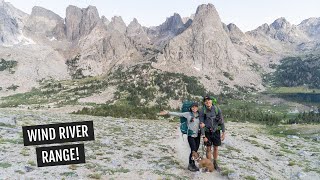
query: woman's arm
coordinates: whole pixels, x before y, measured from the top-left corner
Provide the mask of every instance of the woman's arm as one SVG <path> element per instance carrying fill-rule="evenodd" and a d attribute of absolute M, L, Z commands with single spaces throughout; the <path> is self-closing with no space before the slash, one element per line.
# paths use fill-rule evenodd
<path fill-rule="evenodd" d="M 184 117 L 187 118 L 188 116 L 188 114 L 191 114 L 189 112 L 185 112 L 181 113 L 177 112 L 168 112 L 168 115 L 176 116 L 180 117 Z"/>
<path fill-rule="evenodd" d="M 168 115 L 175 116 L 188 118 L 188 117 L 190 113 L 188 112 L 178 113 L 180 112 L 171 112 L 164 110 L 165 111 L 161 111 L 161 112 L 157 114 L 159 115 L 163 115 L 161 116 Z"/>
<path fill-rule="evenodd" d="M 165 110 L 160 112 L 156 115 L 162 115 L 160 116 L 168 115 L 169 112 Z"/>

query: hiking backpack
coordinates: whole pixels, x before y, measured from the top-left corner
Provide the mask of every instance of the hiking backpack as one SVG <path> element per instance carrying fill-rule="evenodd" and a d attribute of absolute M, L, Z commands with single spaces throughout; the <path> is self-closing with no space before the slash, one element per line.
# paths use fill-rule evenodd
<path fill-rule="evenodd" d="M 187 134 L 188 136 L 194 134 L 194 132 L 193 131 L 189 129 L 187 121 L 188 120 L 184 117 L 180 117 L 180 130 L 182 134 Z M 181 112 L 190 112 L 191 105 L 194 103 L 189 101 L 184 101 L 182 105 Z M 193 116 L 193 113 L 191 113 L 191 116 Z"/>

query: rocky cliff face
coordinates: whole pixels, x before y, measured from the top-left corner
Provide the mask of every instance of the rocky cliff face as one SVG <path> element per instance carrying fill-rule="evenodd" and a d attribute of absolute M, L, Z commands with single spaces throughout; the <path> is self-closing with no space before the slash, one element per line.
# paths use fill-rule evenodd
<path fill-rule="evenodd" d="M 223 24 L 224 29 L 227 33 L 231 41 L 237 50 L 248 59 L 246 61 L 251 68 L 256 73 L 261 74 L 267 72 L 269 72 L 273 69 L 270 69 L 269 65 L 271 62 L 272 64 L 274 59 L 280 59 L 277 55 L 273 54 L 270 53 L 265 50 L 265 47 L 260 45 L 258 40 L 241 31 L 236 25 L 231 23 L 232 24 L 227 25 Z"/>
<path fill-rule="evenodd" d="M 268 24 L 264 24 L 260 26 L 256 29 L 252 31 L 247 32 L 246 34 L 256 41 L 260 49 L 262 54 L 276 55 L 288 55 L 294 53 L 296 53 L 296 49 L 298 45 L 304 42 L 309 42 L 310 38 L 302 31 L 300 30 L 298 26 L 290 24 L 285 18 L 279 18 L 269 25 Z"/>
<path fill-rule="evenodd" d="M 145 30 L 139 23 L 137 20 L 137 19 L 134 18 L 132 22 L 128 25 L 126 32 L 128 37 L 130 37 L 132 39 L 137 43 L 145 46 L 146 45 L 151 42 Z"/>
<path fill-rule="evenodd" d="M 303 21 L 298 25 L 299 29 L 306 33 L 310 38 L 313 38 L 317 40 L 320 40 L 320 18 L 310 18 Z"/>
<path fill-rule="evenodd" d="M 79 69 L 81 69 L 86 77 L 88 75 L 94 76 L 95 75 L 107 74 L 114 66 L 121 65 L 127 65 L 134 64 L 138 61 L 143 59 L 140 52 L 136 48 L 133 43 L 126 35 L 126 27 L 121 17 L 113 17 L 106 29 L 104 23 L 100 23 L 86 36 L 81 38 L 78 44 L 77 49 L 78 49 L 77 54 L 80 54 L 81 57 L 78 63 Z"/>
<path fill-rule="evenodd" d="M 0 45 L 5 44 L 3 45 L 8 45 L 22 43 L 30 43 L 30 40 L 24 37 L 21 31 L 28 17 L 28 15 L 12 6 L 10 3 L 5 2 L 2 0 L 0 2 Z"/>
<path fill-rule="evenodd" d="M 125 33 L 127 28 L 126 25 L 123 20 L 121 16 L 114 16 L 113 18 L 112 16 L 111 22 L 108 24 L 107 29 L 107 30 L 111 32 L 112 31 L 117 31 L 122 34 L 124 34 Z"/>
<path fill-rule="evenodd" d="M 88 35 L 91 31 L 97 24 L 100 19 L 98 12 L 96 8 L 97 7 L 92 6 L 86 7 L 88 8 L 81 9 L 75 6 L 68 6 L 67 10 L 66 11 L 66 20 L 65 18 L 66 24 L 66 33 L 68 40 L 72 41 L 74 40 L 78 40 L 81 36 Z"/>
<path fill-rule="evenodd" d="M 227 34 L 223 28 L 220 18 L 215 8 L 212 4 L 199 6 L 192 23 L 189 27 L 180 34 L 169 41 L 164 50 L 163 53 L 158 56 L 158 62 L 154 64 L 156 67 L 175 72 L 180 72 L 191 75 L 195 75 L 201 78 L 206 87 L 212 89 L 215 91 L 221 92 L 221 90 L 218 86 L 219 80 L 228 84 L 233 84 L 234 79 L 239 84 L 250 86 L 250 84 L 259 84 L 259 77 L 252 73 L 251 74 L 246 62 L 246 58 L 235 48 Z M 242 77 L 246 74 L 250 74 L 251 78 L 244 80 L 237 77 Z"/>
<path fill-rule="evenodd" d="M 298 26 L 298 28 L 302 31 L 309 37 L 310 41 L 306 41 L 301 43 L 298 47 L 298 50 L 306 52 L 318 52 L 320 48 L 320 18 L 310 18 L 301 22 Z"/>
<path fill-rule="evenodd" d="M 62 39 L 65 37 L 64 26 L 64 19 L 62 18 L 58 15 L 51 11 L 41 7 L 36 6 L 32 8 L 32 12 L 26 23 L 25 27 L 24 25 L 24 30 L 25 34 L 36 39 L 40 37 L 44 37 L 50 39 L 50 40 L 57 39 Z"/>
<path fill-rule="evenodd" d="M 104 15 L 103 17 L 102 15 L 101 20 L 105 26 L 106 28 L 110 22 Z"/>
<path fill-rule="evenodd" d="M 175 13 L 174 15 L 166 19 L 166 21 L 160 25 L 156 27 L 153 27 L 149 28 L 147 32 L 150 39 L 151 39 L 152 43 L 159 47 L 161 49 L 168 41 L 169 40 L 181 33 L 186 29 L 186 27 L 182 20 L 181 16 L 179 14 Z"/>

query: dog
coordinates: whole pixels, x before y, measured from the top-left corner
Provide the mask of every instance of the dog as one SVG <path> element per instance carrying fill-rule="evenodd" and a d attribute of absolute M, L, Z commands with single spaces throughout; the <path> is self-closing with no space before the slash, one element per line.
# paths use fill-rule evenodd
<path fill-rule="evenodd" d="M 199 166 L 199 168 L 204 169 L 205 169 L 210 172 L 213 172 L 214 170 L 214 166 L 213 164 L 209 159 L 203 158 L 200 157 L 199 153 L 198 153 L 194 151 L 192 151 L 192 160 L 194 160 L 198 162 Z"/>

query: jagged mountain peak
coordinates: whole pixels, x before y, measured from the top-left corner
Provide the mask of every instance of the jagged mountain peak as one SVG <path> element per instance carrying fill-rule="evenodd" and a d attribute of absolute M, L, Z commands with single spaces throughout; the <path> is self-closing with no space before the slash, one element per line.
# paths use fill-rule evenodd
<path fill-rule="evenodd" d="M 174 13 L 174 15 L 167 18 L 165 22 L 164 23 L 160 25 L 160 31 L 174 31 L 175 34 L 180 28 L 184 27 L 184 24 L 181 17 L 178 13 Z"/>
<path fill-rule="evenodd" d="M 235 25 L 234 23 L 231 23 L 227 25 L 228 30 L 231 31 L 235 31 L 243 33 L 240 29 L 240 28 Z"/>
<path fill-rule="evenodd" d="M 89 6 L 86 8 L 81 8 L 71 5 L 69 5 L 66 10 L 66 32 L 68 40 L 72 40 L 71 41 L 79 39 L 81 36 L 89 34 L 91 31 L 97 24 L 100 20 L 99 14 L 97 8 L 94 6 Z"/>
<path fill-rule="evenodd" d="M 215 28 L 213 29 L 219 28 L 220 30 L 220 26 L 222 29 L 222 25 L 221 20 L 217 11 L 213 5 L 209 3 L 210 4 L 203 4 L 198 7 L 192 24 L 197 26 L 199 28 L 203 27 L 204 28 Z"/>
<path fill-rule="evenodd" d="M 26 13 L 14 7 L 10 2 L 6 2 L 3 0 L 1 0 L 0 3 L 0 13 L 1 11 L 0 17 L 5 15 L 8 16 L 15 18 L 17 18 L 19 19 L 18 23 L 20 23 L 26 20 L 26 19 L 29 15 Z"/>
<path fill-rule="evenodd" d="M 85 15 L 86 13 L 89 17 L 87 18 L 98 18 L 96 17 L 100 18 L 99 15 L 99 13 L 96 7 L 94 6 L 89 5 L 87 8 L 83 9 Z"/>
<path fill-rule="evenodd" d="M 80 8 L 76 6 L 72 5 L 69 5 L 66 10 L 66 14 L 74 13 L 76 12 L 80 12 L 84 14 L 91 14 L 95 16 L 98 16 L 99 18 L 99 14 L 97 8 L 94 6 L 89 5 L 88 7 L 84 8 Z M 74 15 L 76 15 L 75 13 Z"/>
<path fill-rule="evenodd" d="M 115 16 L 111 18 L 111 22 L 109 24 L 107 28 L 110 31 L 117 31 L 121 33 L 125 33 L 126 31 L 126 27 L 127 29 L 126 25 L 121 16 Z"/>
<path fill-rule="evenodd" d="M 24 36 L 20 33 L 23 27 L 29 16 L 29 15 L 14 7 L 14 6 L 7 2 L 1 0 L 0 5 L 0 18 L 1 22 L 0 31 L 0 44 L 4 44 L 9 45 L 16 44 L 22 42 L 26 40 Z"/>
<path fill-rule="evenodd" d="M 110 22 L 110 20 L 108 19 L 103 15 L 101 18 L 102 23 L 106 26 L 108 26 Z"/>
<path fill-rule="evenodd" d="M 218 13 L 214 5 L 210 3 L 206 4 L 203 4 L 199 6 L 198 7 L 195 14 L 195 18 L 194 18 L 195 20 L 197 16 L 200 17 L 198 16 L 210 18 L 214 17 L 219 19 L 220 20 L 219 14 Z"/>
<path fill-rule="evenodd" d="M 127 28 L 127 33 L 129 34 L 133 32 L 139 33 L 144 32 L 144 30 L 142 26 L 135 17 L 129 24 Z"/>
<path fill-rule="evenodd" d="M 82 9 L 74 5 L 69 5 L 68 7 L 67 5 L 66 12 L 71 11 L 77 10 L 81 10 Z"/>
<path fill-rule="evenodd" d="M 212 4 L 207 4 L 205 5 L 200 5 L 190 26 L 184 30 L 181 34 L 170 39 L 168 43 L 163 50 L 163 52 L 158 55 L 157 60 L 153 65 L 157 68 L 167 71 L 180 72 L 190 75 L 202 76 L 206 75 L 208 78 L 201 79 L 207 88 L 213 89 L 218 86 L 214 82 L 220 80 L 226 81 L 230 81 L 222 75 L 225 72 L 229 72 L 235 78 L 237 83 L 242 85 L 246 84 L 247 85 L 253 82 L 259 82 L 259 77 L 251 72 L 244 62 L 246 57 L 239 52 L 232 43 L 228 35 L 224 29 L 218 13 Z M 240 78 L 245 74 L 250 74 L 251 78 L 245 80 Z M 242 73 L 239 73 L 240 68 Z"/>
<path fill-rule="evenodd" d="M 298 26 L 306 25 L 310 25 L 315 24 L 320 22 L 320 18 L 316 17 L 313 17 L 306 19 L 301 22 Z"/>
<path fill-rule="evenodd" d="M 141 26 L 137 19 L 135 18 L 129 23 L 128 27 L 131 26 Z"/>
<path fill-rule="evenodd" d="M 185 24 L 189 21 L 191 20 L 191 22 L 194 18 L 195 14 L 192 14 L 188 17 L 183 17 L 182 20 L 184 24 L 185 22 Z"/>
<path fill-rule="evenodd" d="M 202 12 L 212 11 L 216 11 L 215 6 L 213 4 L 209 3 L 207 4 L 203 4 L 198 6 L 196 12 L 196 14 L 198 14 Z"/>
<path fill-rule="evenodd" d="M 310 37 L 318 41 L 320 40 L 320 18 L 318 18 L 312 17 L 314 18 L 310 18 L 303 21 L 298 25 L 299 29 L 300 29 L 304 32 Z"/>
<path fill-rule="evenodd" d="M 276 19 L 270 26 L 277 30 L 282 29 L 291 28 L 291 26 L 292 26 L 290 22 L 289 22 L 283 17 Z"/>
<path fill-rule="evenodd" d="M 31 15 L 29 17 L 25 25 L 23 30 L 24 34 L 39 42 L 39 41 L 43 41 L 59 39 L 60 40 L 65 38 L 64 23 L 64 19 L 52 11 L 39 6 L 34 6 L 32 9 Z"/>
<path fill-rule="evenodd" d="M 39 6 L 34 6 L 32 9 L 31 16 L 39 16 L 54 20 L 61 20 L 62 18 L 57 14 L 52 11 Z"/>
<path fill-rule="evenodd" d="M 230 38 L 232 42 L 236 44 L 240 44 L 244 42 L 245 40 L 246 42 L 245 34 L 233 23 L 231 23 L 227 25 L 223 25 L 225 26 L 224 29 L 227 29 L 227 33 L 228 33 Z"/>
<path fill-rule="evenodd" d="M 125 24 L 125 23 L 122 18 L 121 16 L 114 16 L 111 18 L 111 22 L 118 23 L 120 23 Z"/>

